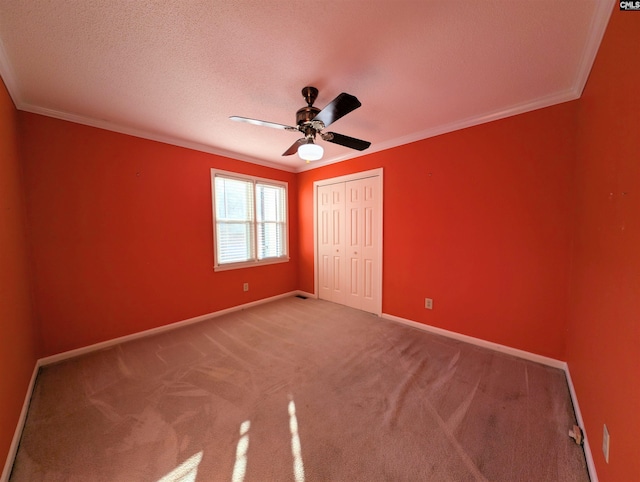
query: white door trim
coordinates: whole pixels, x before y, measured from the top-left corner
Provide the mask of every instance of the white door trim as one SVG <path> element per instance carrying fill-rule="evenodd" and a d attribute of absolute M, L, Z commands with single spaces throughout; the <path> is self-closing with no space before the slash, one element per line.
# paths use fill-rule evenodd
<path fill-rule="evenodd" d="M 378 281 L 376 289 L 377 307 L 375 314 L 381 317 L 382 311 L 382 272 L 383 250 L 383 196 L 383 168 L 377 168 L 371 170 L 359 172 L 332 178 L 314 181 L 313 186 L 313 214 L 314 236 L 314 297 L 318 298 L 319 294 L 318 231 L 318 218 L 317 214 L 318 206 L 318 188 L 327 185 L 373 177 L 379 177 L 379 219 L 377 232 L 374 235 L 380 248 L 376 274 Z"/>

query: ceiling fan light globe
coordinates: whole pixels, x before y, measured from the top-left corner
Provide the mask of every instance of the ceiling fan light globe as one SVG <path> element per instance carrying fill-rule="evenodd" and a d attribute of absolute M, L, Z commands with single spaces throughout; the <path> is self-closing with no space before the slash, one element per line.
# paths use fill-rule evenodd
<path fill-rule="evenodd" d="M 307 143 L 299 146 L 298 151 L 298 155 L 302 160 L 309 161 L 316 161 L 321 159 L 324 151 L 322 146 L 312 143 Z"/>

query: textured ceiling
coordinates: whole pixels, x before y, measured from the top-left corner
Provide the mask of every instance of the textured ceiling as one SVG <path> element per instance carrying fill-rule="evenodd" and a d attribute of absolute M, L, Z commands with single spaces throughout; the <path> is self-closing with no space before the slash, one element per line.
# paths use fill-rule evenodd
<path fill-rule="evenodd" d="M 206 0 L 65 0 L 0 0 L 0 72 L 18 109 L 33 112 L 294 171 L 342 160 L 580 97 L 615 1 L 611 0 L 422 0 L 327 0 L 320 2 L 297 0 Z M 332 131 L 373 142 L 363 153 L 320 140 L 326 152 L 323 160 L 308 166 L 296 156 L 280 156 L 301 134 L 229 121 L 232 114 L 295 126 L 295 111 L 306 105 L 300 91 L 307 84 L 321 90 L 314 106 L 322 108 L 341 92 L 354 94 L 363 106 L 332 124 Z"/>

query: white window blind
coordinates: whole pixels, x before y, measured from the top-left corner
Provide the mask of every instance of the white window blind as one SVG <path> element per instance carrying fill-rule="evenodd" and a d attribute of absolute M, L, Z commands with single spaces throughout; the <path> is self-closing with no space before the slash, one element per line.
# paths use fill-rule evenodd
<path fill-rule="evenodd" d="M 287 261 L 287 223 L 286 184 L 238 175 L 212 169 L 212 181 L 214 208 L 215 269 L 226 269 L 260 263 Z"/>
<path fill-rule="evenodd" d="M 215 181 L 216 230 L 217 234 L 217 259 L 219 264 L 249 261 L 254 257 L 251 240 L 254 235 L 253 230 L 253 184 L 250 182 L 216 176 Z"/>
<path fill-rule="evenodd" d="M 263 259 L 277 257 L 283 255 L 286 236 L 285 207 L 284 189 L 276 186 L 257 183 L 256 188 L 257 226 L 257 233 L 258 259 Z"/>

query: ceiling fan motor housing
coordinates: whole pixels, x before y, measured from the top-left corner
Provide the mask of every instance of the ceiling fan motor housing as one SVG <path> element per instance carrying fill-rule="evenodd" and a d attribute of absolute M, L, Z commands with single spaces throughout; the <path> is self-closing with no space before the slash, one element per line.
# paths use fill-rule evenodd
<path fill-rule="evenodd" d="M 317 108 L 312 106 L 308 106 L 302 108 L 297 111 L 296 116 L 296 121 L 298 126 L 308 122 L 315 118 L 320 111 L 321 110 Z"/>

